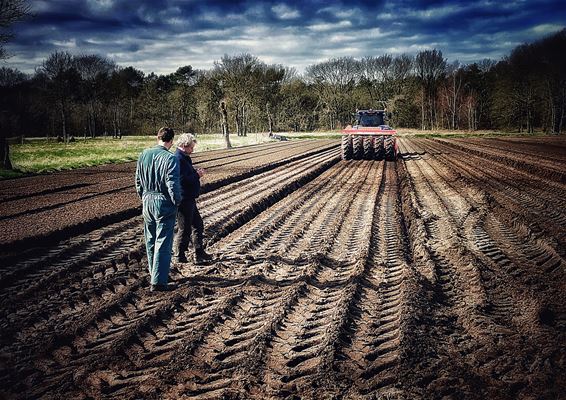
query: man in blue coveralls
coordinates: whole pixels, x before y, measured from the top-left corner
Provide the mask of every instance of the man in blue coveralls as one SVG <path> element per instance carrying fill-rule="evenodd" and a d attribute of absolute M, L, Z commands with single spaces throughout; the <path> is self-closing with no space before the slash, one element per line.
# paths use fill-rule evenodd
<path fill-rule="evenodd" d="M 143 206 L 144 232 L 151 284 L 151 291 L 167 291 L 174 288 L 168 285 L 168 277 L 170 268 L 172 247 L 177 208 L 181 201 L 180 172 L 177 160 L 169 150 L 173 144 L 174 132 L 172 128 L 165 127 L 160 129 L 157 135 L 158 144 L 152 148 L 144 150 L 138 159 L 136 173 L 136 190 L 142 201 Z"/>

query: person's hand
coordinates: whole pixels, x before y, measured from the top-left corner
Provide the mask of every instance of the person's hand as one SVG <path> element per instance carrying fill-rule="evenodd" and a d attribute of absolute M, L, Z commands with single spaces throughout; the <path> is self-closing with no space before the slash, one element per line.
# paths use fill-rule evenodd
<path fill-rule="evenodd" d="M 199 177 L 201 177 L 205 174 L 205 170 L 201 168 L 198 168 L 197 171 L 197 175 L 198 173 Z"/>

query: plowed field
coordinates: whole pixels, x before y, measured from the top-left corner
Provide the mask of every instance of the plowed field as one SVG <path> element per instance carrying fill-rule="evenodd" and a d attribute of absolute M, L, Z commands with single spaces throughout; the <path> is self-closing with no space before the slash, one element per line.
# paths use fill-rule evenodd
<path fill-rule="evenodd" d="M 2 182 L 0 220 L 0 398 L 233 399 L 305 398 L 394 399 L 560 399 L 566 391 L 566 139 L 559 137 L 539 138 L 471 139 L 401 139 L 402 157 L 397 161 L 340 161 L 338 142 L 322 141 L 276 144 L 195 155 L 195 163 L 209 170 L 198 205 L 205 221 L 207 247 L 217 258 L 208 265 L 174 264 L 170 277 L 179 287 L 168 293 L 149 293 L 139 203 L 133 189 L 133 163 Z"/>

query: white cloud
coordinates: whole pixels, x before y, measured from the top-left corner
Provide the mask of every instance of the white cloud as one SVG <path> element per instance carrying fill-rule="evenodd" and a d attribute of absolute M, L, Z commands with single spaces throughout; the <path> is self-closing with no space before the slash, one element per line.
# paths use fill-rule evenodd
<path fill-rule="evenodd" d="M 300 13 L 298 10 L 290 8 L 290 7 L 284 4 L 279 4 L 272 7 L 272 11 L 276 14 L 278 18 L 285 20 L 294 19 L 300 17 Z"/>
<path fill-rule="evenodd" d="M 538 34 L 542 34 L 544 35 L 553 33 L 562 29 L 565 28 L 565 25 L 557 24 L 542 24 L 532 27 L 531 29 L 534 33 Z"/>
<path fill-rule="evenodd" d="M 344 28 L 348 28 L 352 26 L 351 22 L 347 20 L 344 20 L 337 23 L 320 23 L 308 26 L 308 30 L 309 29 L 316 32 L 323 32 Z"/>
<path fill-rule="evenodd" d="M 95 11 L 98 10 L 103 9 L 107 9 L 111 8 L 114 4 L 114 0 L 88 0 L 88 4 L 91 9 Z"/>
<path fill-rule="evenodd" d="M 432 8 L 421 10 L 411 10 L 407 12 L 407 16 L 411 17 L 415 17 L 421 19 L 438 19 L 447 17 L 460 11 L 463 9 L 461 6 L 453 5 L 447 5 L 440 7 Z"/>
<path fill-rule="evenodd" d="M 68 49 L 76 48 L 77 46 L 76 39 L 72 38 L 74 39 L 62 40 L 53 40 L 51 43 L 55 46 L 62 47 Z"/>
<path fill-rule="evenodd" d="M 316 12 L 320 14 L 324 12 L 330 13 L 339 19 L 348 19 L 352 18 L 356 16 L 365 16 L 363 12 L 358 8 L 347 8 L 343 9 L 335 6 L 326 7 L 321 9 Z"/>

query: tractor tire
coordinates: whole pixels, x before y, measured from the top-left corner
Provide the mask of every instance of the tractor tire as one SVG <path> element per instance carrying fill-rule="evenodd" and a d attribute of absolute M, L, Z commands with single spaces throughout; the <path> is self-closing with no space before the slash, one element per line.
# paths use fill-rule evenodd
<path fill-rule="evenodd" d="M 353 151 L 353 159 L 356 160 L 362 160 L 363 158 L 363 146 L 362 137 L 356 135 L 352 137 Z"/>
<path fill-rule="evenodd" d="M 374 137 L 368 136 L 366 136 L 362 138 L 363 142 L 363 159 L 368 160 L 372 160 L 373 158 L 373 143 Z"/>
<path fill-rule="evenodd" d="M 385 151 L 384 144 L 384 136 L 376 136 L 374 139 L 374 159 L 377 160 L 383 160 L 384 158 Z"/>
<path fill-rule="evenodd" d="M 395 150 L 395 138 L 391 136 L 387 136 L 389 137 L 386 137 L 384 142 L 385 152 L 385 159 L 389 161 L 394 161 L 396 157 Z"/>
<path fill-rule="evenodd" d="M 343 160 L 351 160 L 353 157 L 353 152 L 352 139 L 351 135 L 346 134 L 342 136 L 341 151 L 341 156 Z"/>

